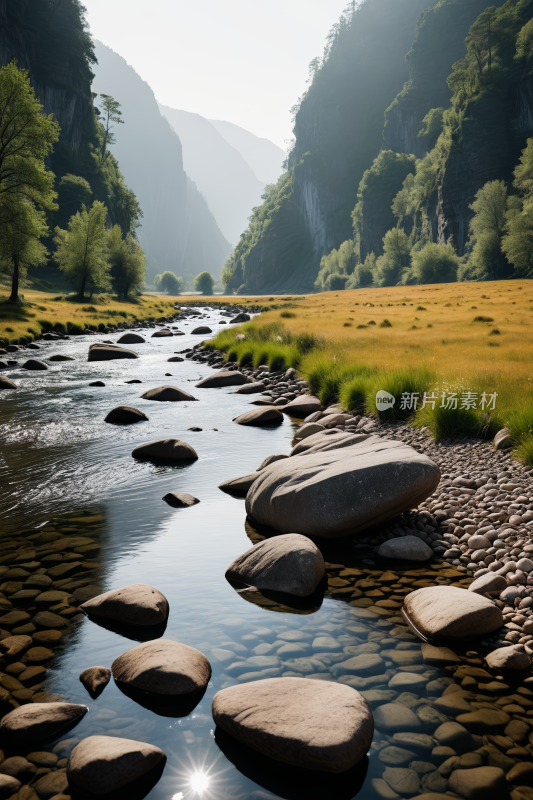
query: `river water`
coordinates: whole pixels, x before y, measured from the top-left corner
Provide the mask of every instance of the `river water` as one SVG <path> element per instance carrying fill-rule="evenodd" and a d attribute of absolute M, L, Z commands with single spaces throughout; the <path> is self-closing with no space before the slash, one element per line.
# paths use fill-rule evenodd
<path fill-rule="evenodd" d="M 74 361 L 53 363 L 47 372 L 29 372 L 17 367 L 5 372 L 21 389 L 0 395 L 0 510 L 4 537 L 45 522 L 59 532 L 88 534 L 99 545 L 92 575 L 102 592 L 140 581 L 157 587 L 170 601 L 170 618 L 164 635 L 202 650 L 212 663 L 213 677 L 204 696 L 192 712 L 178 717 L 172 709 L 145 708 L 123 694 L 112 680 L 96 701 L 91 699 L 77 678 L 84 669 L 96 665 L 107 666 L 135 643 L 84 618 L 74 622 L 48 666 L 43 690 L 89 706 L 90 711 L 68 736 L 69 740 L 100 733 L 150 742 L 164 749 L 168 759 L 163 775 L 147 796 L 151 799 L 241 798 L 245 800 L 333 798 L 414 796 L 425 791 L 447 791 L 447 780 L 435 770 L 444 758 L 433 752 L 426 739 L 407 744 L 392 739 L 394 728 L 377 730 L 369 759 L 350 775 L 341 777 L 299 773 L 282 765 L 265 763 L 216 733 L 210 710 L 214 693 L 224 687 L 257 677 L 286 674 L 303 675 L 318 680 L 341 680 L 370 693 L 373 708 L 395 701 L 419 713 L 421 721 L 403 731 L 430 735 L 448 718 L 433 705 L 449 684 L 459 683 L 465 672 L 454 680 L 452 668 L 423 663 L 420 642 L 409 633 L 399 614 L 402 597 L 412 584 L 457 583 L 462 575 L 446 568 L 380 565 L 359 556 L 349 540 L 324 549 L 330 583 L 324 599 L 309 608 L 292 608 L 256 592 L 237 593 L 223 577 L 229 564 L 263 535 L 246 520 L 244 500 L 228 496 L 216 488 L 224 479 L 254 471 L 268 454 L 289 452 L 296 424 L 287 417 L 277 429 L 237 426 L 231 419 L 249 408 L 250 396 L 235 394 L 233 389 L 196 389 L 193 384 L 213 370 L 196 362 L 168 363 L 166 359 L 201 339 L 189 333 L 199 322 L 191 319 L 178 325 L 187 335 L 152 339 L 136 346 L 140 359 L 87 363 L 88 345 L 97 337 L 77 337 L 67 341 L 45 343 L 31 356 L 45 359 L 56 352 L 73 357 Z M 135 461 L 130 453 L 137 444 L 166 437 L 182 438 L 196 449 L 200 459 L 184 466 L 159 466 Z M 182 387 L 198 398 L 198 403 L 156 403 L 139 398 L 147 389 L 167 383 Z M 116 405 L 131 405 L 145 412 L 150 421 L 124 427 L 104 424 L 105 415 Z M 344 678 L 335 665 L 356 654 L 381 654 L 382 664 Z M 195 507 L 175 510 L 161 500 L 170 491 L 188 492 L 201 500 Z M 480 667 L 481 658 L 458 651 L 463 669 Z M 211 329 L 219 331 L 222 318 L 217 311 L 206 310 Z M 277 649 L 296 640 L 300 646 L 278 658 Z M 405 680 L 390 688 L 390 679 L 405 672 Z M 388 608 L 373 605 L 377 599 L 392 598 Z M 502 694 L 478 696 L 492 705 Z M 93 380 L 104 380 L 106 387 L 88 387 Z M 481 747 L 481 736 L 469 748 Z M 135 378 L 143 384 L 126 384 Z"/>

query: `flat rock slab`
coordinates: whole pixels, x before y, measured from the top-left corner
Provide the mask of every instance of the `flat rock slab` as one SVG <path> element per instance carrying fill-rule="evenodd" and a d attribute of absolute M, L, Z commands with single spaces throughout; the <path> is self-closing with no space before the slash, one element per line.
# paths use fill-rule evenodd
<path fill-rule="evenodd" d="M 165 386 L 156 387 L 147 391 L 141 395 L 141 398 L 154 401 L 165 402 L 194 401 L 197 399 L 187 392 L 177 387 L 169 385 L 163 385 Z"/>
<path fill-rule="evenodd" d="M 529 670 L 531 666 L 531 662 L 530 658 L 520 645 L 516 646 L 502 647 L 494 650 L 486 656 L 486 662 L 489 667 L 497 671 L 501 670 L 520 671 Z"/>
<path fill-rule="evenodd" d="M 378 556 L 395 560 L 422 561 L 426 561 L 432 558 L 434 554 L 432 548 L 427 544 L 417 537 L 408 535 L 389 540 L 385 542 L 378 548 L 377 552 Z"/>
<path fill-rule="evenodd" d="M 28 359 L 22 366 L 23 369 L 36 371 L 43 370 L 48 370 L 48 366 L 43 362 L 39 360 L 35 359 Z"/>
<path fill-rule="evenodd" d="M 65 728 L 80 720 L 89 709 L 84 705 L 60 702 L 36 703 L 32 702 L 21 706 L 5 715 L 0 722 L 0 735 L 11 741 L 23 743 L 37 741 L 55 737 Z"/>
<path fill-rule="evenodd" d="M 245 375 L 238 371 L 226 370 L 222 370 L 214 374 L 206 377 L 195 384 L 195 387 L 202 388 L 215 388 L 229 386 L 240 386 L 248 383 L 248 379 Z"/>
<path fill-rule="evenodd" d="M 163 439 L 136 446 L 132 452 L 133 458 L 152 460 L 150 459 L 163 460 L 181 461 L 188 460 L 197 460 L 198 456 L 194 448 L 182 441 L 177 439 Z"/>
<path fill-rule="evenodd" d="M 165 596 L 152 586 L 145 584 L 135 584 L 101 594 L 81 604 L 80 608 L 88 614 L 108 619 L 122 624 L 146 627 L 160 625 L 167 621 L 169 613 L 169 605 Z"/>
<path fill-rule="evenodd" d="M 106 794 L 119 789 L 135 781 L 166 760 L 166 755 L 161 749 L 153 745 L 122 738 L 103 736 L 91 736 L 82 740 L 71 752 L 67 767 L 67 777 L 70 784 L 94 795 Z"/>
<path fill-rule="evenodd" d="M 311 396 L 304 395 L 296 398 L 283 407 L 283 411 L 295 417 L 302 419 L 315 412 L 322 410 L 322 404 L 318 398 Z"/>
<path fill-rule="evenodd" d="M 325 564 L 321 552 L 311 540 L 298 534 L 287 534 L 262 541 L 234 560 L 226 572 L 226 578 L 263 589 L 282 592 L 301 597 L 309 596 L 315 590 L 325 574 Z"/>
<path fill-rule="evenodd" d="M 228 494 L 236 494 L 245 495 L 251 486 L 259 476 L 259 472 L 253 472 L 248 474 L 224 481 L 217 487 Z"/>
<path fill-rule="evenodd" d="M 448 666 L 459 665 L 462 659 L 458 656 L 449 648 L 441 646 L 436 646 L 423 642 L 421 648 L 424 663 L 434 666 Z"/>
<path fill-rule="evenodd" d="M 138 354 L 131 350 L 130 349 L 122 348 L 116 345 L 100 343 L 96 343 L 89 346 L 88 361 L 106 361 L 120 359 L 135 359 L 139 358 Z"/>
<path fill-rule="evenodd" d="M 279 410 L 279 409 L 272 406 L 268 407 L 253 409 L 242 414 L 232 420 L 238 424 L 248 426 L 257 426 L 277 424 L 281 423 L 283 420 L 283 415 Z"/>
<path fill-rule="evenodd" d="M 146 341 L 144 337 L 139 334 L 130 332 L 124 334 L 117 340 L 119 344 L 130 344 L 143 343 Z"/>
<path fill-rule="evenodd" d="M 187 645 L 165 639 L 158 639 L 140 644 L 121 655 L 112 663 L 112 671 L 114 679 L 131 688 L 159 695 L 178 697 L 205 690 L 211 676 L 211 667 L 207 658 L 199 651 Z"/>
<path fill-rule="evenodd" d="M 117 424 L 132 424 L 144 421 L 148 421 L 149 418 L 141 411 L 132 407 L 124 406 L 118 406 L 111 410 L 107 415 L 104 420 L 106 423 Z"/>
<path fill-rule="evenodd" d="M 93 698 L 94 697 L 98 696 L 109 682 L 111 676 L 111 672 L 107 667 L 97 666 L 86 669 L 79 676 L 80 681 Z"/>
<path fill-rule="evenodd" d="M 503 626 L 503 616 L 501 610 L 490 600 L 480 595 L 458 587 L 446 586 L 437 586 L 424 588 L 414 591 L 405 598 L 403 609 L 404 615 L 413 627 L 422 637 L 435 642 L 444 640 L 465 641 L 471 638 L 481 638 Z"/>
<path fill-rule="evenodd" d="M 0 390 L 9 390 L 18 389 L 17 385 L 5 376 L 0 376 Z"/>
<path fill-rule="evenodd" d="M 240 742 L 271 758 L 297 767 L 334 773 L 344 772 L 357 764 L 366 754 L 371 744 L 374 727 L 370 707 L 361 695 L 350 687 L 335 683 L 288 677 L 257 680 L 250 683 L 221 690 L 213 697 L 212 712 L 215 723 Z"/>
<path fill-rule="evenodd" d="M 171 506 L 177 508 L 184 508 L 192 506 L 199 503 L 199 499 L 187 493 L 179 492 L 172 492 L 166 494 L 162 499 Z"/>
<path fill-rule="evenodd" d="M 291 457 L 272 464 L 260 472 L 260 476 L 249 491 L 246 500 L 246 512 L 260 523 L 286 533 L 295 532 L 327 538 L 336 538 L 349 535 L 386 521 L 417 505 L 434 492 L 440 478 L 440 471 L 435 463 L 409 446 L 402 443 L 371 436 L 350 446 Z M 317 435 L 323 437 L 329 431 Z"/>

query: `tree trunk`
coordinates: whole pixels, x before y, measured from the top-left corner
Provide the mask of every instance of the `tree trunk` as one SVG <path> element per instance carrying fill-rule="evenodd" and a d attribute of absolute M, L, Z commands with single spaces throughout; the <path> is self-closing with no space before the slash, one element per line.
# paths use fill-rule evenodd
<path fill-rule="evenodd" d="M 16 253 L 13 257 L 13 267 L 12 288 L 11 295 L 8 302 L 16 303 L 18 298 L 19 282 L 19 257 Z"/>
<path fill-rule="evenodd" d="M 82 280 L 82 283 L 80 288 L 79 297 L 80 301 L 84 300 L 85 287 L 86 281 L 86 277 L 84 276 Z"/>

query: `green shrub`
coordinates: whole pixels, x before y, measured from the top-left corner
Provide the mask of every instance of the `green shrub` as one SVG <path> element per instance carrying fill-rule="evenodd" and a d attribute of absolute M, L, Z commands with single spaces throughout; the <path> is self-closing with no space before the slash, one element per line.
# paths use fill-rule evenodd
<path fill-rule="evenodd" d="M 84 333 L 84 327 L 76 323 L 68 321 L 66 324 L 67 330 L 70 335 L 80 335 Z"/>
<path fill-rule="evenodd" d="M 295 318 L 297 315 L 293 312 L 287 311 L 283 311 L 280 313 L 280 317 L 285 318 Z"/>
<path fill-rule="evenodd" d="M 382 371 L 376 374 L 369 388 L 366 405 L 366 413 L 377 413 L 380 420 L 407 419 L 415 414 L 415 410 L 407 407 L 402 409 L 402 395 L 419 395 L 418 406 L 424 394 L 434 381 L 434 376 L 425 368 L 414 369 L 400 368 L 389 372 Z M 376 404 L 376 394 L 378 390 L 383 390 L 393 395 L 396 399 L 395 404 L 384 411 L 378 410 Z"/>
<path fill-rule="evenodd" d="M 379 327 L 382 328 L 391 328 L 392 326 L 392 324 L 386 319 L 385 319 L 380 323 Z"/>
<path fill-rule="evenodd" d="M 493 318 L 487 316 L 479 315 L 474 318 L 473 322 L 489 323 L 494 321 Z"/>
<path fill-rule="evenodd" d="M 84 312 L 89 313 L 97 313 L 97 309 L 93 306 L 92 305 L 90 306 L 83 306 L 81 310 Z"/>
<path fill-rule="evenodd" d="M 458 409 L 440 407 L 437 401 L 434 409 L 428 406 L 417 413 L 414 426 L 419 427 L 428 426 L 435 441 L 446 439 L 454 440 L 465 437 L 480 438 L 492 438 L 497 431 L 496 422 L 489 413 L 473 409 L 457 408 Z"/>
<path fill-rule="evenodd" d="M 491 336 L 496 335 L 500 335 L 500 330 L 495 328 L 491 330 L 488 335 Z"/>
<path fill-rule="evenodd" d="M 48 332 L 52 330 L 53 328 L 53 324 L 50 320 L 44 319 L 37 319 L 37 322 L 40 326 L 43 332 Z"/>
<path fill-rule="evenodd" d="M 59 332 L 65 334 L 67 333 L 67 328 L 65 324 L 60 322 L 56 322 L 53 326 L 53 330 L 57 332 Z"/>
<path fill-rule="evenodd" d="M 98 325 L 98 329 L 100 332 L 104 332 L 107 328 L 107 326 L 103 323 L 99 323 Z"/>
<path fill-rule="evenodd" d="M 513 452 L 514 456 L 528 466 L 533 466 L 533 434 L 529 433 L 522 438 L 519 444 Z"/>

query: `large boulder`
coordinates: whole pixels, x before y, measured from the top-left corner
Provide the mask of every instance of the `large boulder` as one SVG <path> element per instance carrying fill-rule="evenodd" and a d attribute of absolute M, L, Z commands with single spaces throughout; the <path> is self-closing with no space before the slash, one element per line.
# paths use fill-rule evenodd
<path fill-rule="evenodd" d="M 325 564 L 321 552 L 311 540 L 298 534 L 287 534 L 262 541 L 234 560 L 226 572 L 226 578 L 256 587 L 256 588 L 283 592 L 301 597 L 311 595 L 325 575 Z"/>
<path fill-rule="evenodd" d="M 250 321 L 251 317 L 247 313 L 241 312 L 236 315 L 233 319 L 229 320 L 230 325 L 231 324 L 238 324 Z"/>
<path fill-rule="evenodd" d="M 355 533 L 384 522 L 416 506 L 434 492 L 439 482 L 440 471 L 436 464 L 427 457 L 399 441 L 391 441 L 372 436 L 351 446 L 299 455 L 275 462 L 263 470 L 248 492 L 246 503 L 247 513 L 260 523 L 286 533 L 295 532 L 327 538 L 335 538 Z M 326 432 L 314 436 L 323 437 Z M 301 445 L 315 437 L 309 437 Z"/>
<path fill-rule="evenodd" d="M 29 359 L 22 365 L 23 369 L 37 371 L 48 370 L 48 366 L 43 362 L 39 360 L 35 359 Z"/>
<path fill-rule="evenodd" d="M 83 603 L 80 608 L 89 615 L 100 617 L 123 624 L 138 626 L 151 626 L 163 624 L 167 621 L 169 612 L 169 605 L 165 596 L 152 586 L 145 584 L 134 584 L 116 590 L 112 590 L 92 598 Z"/>
<path fill-rule="evenodd" d="M 195 335 L 199 335 L 212 333 L 212 329 L 207 326 L 199 326 L 191 331 L 191 334 Z"/>
<path fill-rule="evenodd" d="M 366 754 L 371 744 L 374 728 L 371 710 L 366 700 L 353 688 L 338 683 L 288 677 L 266 679 L 227 688 L 218 692 L 213 699 L 212 712 L 215 723 L 240 742 L 273 759 L 297 767 L 334 773 L 344 772 L 356 765 Z"/>
<path fill-rule="evenodd" d="M 106 361 L 120 359 L 134 359 L 139 358 L 138 354 L 131 350 L 130 349 L 122 348 L 116 345 L 101 343 L 96 343 L 89 346 L 88 360 L 89 362 L 98 361 Z"/>
<path fill-rule="evenodd" d="M 166 754 L 159 748 L 153 745 L 128 739 L 98 735 L 84 738 L 71 752 L 67 767 L 67 776 L 69 784 L 93 795 L 109 794 L 139 779 L 159 764 L 165 763 Z"/>
<path fill-rule="evenodd" d="M 118 406 L 111 410 L 107 415 L 104 420 L 106 423 L 117 424 L 132 424 L 144 421 L 148 421 L 148 417 L 141 411 L 132 407 L 124 406 Z"/>
<path fill-rule="evenodd" d="M 140 398 L 154 401 L 165 402 L 194 401 L 197 399 L 187 392 L 177 387 L 169 385 L 164 385 L 149 390 L 142 394 Z"/>
<path fill-rule="evenodd" d="M 11 390 L 16 389 L 18 388 L 16 384 L 11 381 L 11 380 L 4 376 L 0 376 L 0 391 L 3 390 Z"/>
<path fill-rule="evenodd" d="M 413 628 L 425 639 L 437 641 L 447 640 L 466 641 L 482 637 L 494 632 L 503 625 L 503 616 L 501 610 L 490 600 L 476 593 L 458 587 L 448 586 L 436 586 L 418 589 L 405 597 L 403 609 L 404 615 Z"/>
<path fill-rule="evenodd" d="M 131 332 L 129 332 L 122 335 L 117 341 L 121 344 L 132 344 L 143 343 L 147 340 L 139 334 Z"/>
<path fill-rule="evenodd" d="M 124 653 L 113 662 L 111 669 L 114 679 L 132 689 L 145 691 L 155 695 L 162 695 L 175 697 L 188 695 L 205 690 L 211 676 L 211 667 L 209 661 L 200 651 L 181 643 L 164 639 L 158 639 L 140 644 Z"/>
<path fill-rule="evenodd" d="M 242 414 L 233 419 L 237 424 L 249 426 L 256 426 L 278 424 L 283 421 L 283 415 L 279 409 L 272 406 L 268 406 L 266 407 L 253 409 Z"/>
<path fill-rule="evenodd" d="M 169 337 L 173 336 L 173 332 L 168 329 L 164 329 L 154 332 L 151 336 L 151 338 L 160 338 Z"/>
<path fill-rule="evenodd" d="M 295 417 L 303 419 L 314 412 L 321 411 L 322 409 L 322 404 L 318 398 L 311 396 L 304 395 L 296 398 L 283 407 L 283 411 Z"/>
<path fill-rule="evenodd" d="M 219 484 L 218 488 L 229 494 L 246 494 L 251 486 L 260 474 L 258 472 L 254 472 L 231 479 L 228 479 Z"/>
<path fill-rule="evenodd" d="M 63 730 L 79 721 L 87 713 L 88 709 L 85 705 L 61 702 L 29 703 L 17 708 L 4 716 L 0 722 L 0 735 L 8 741 L 20 743 L 27 743 L 55 737 Z"/>
<path fill-rule="evenodd" d="M 229 386 L 240 386 L 249 382 L 247 376 L 236 370 L 221 370 L 221 371 L 206 377 L 194 385 L 198 388 L 215 388 Z"/>
<path fill-rule="evenodd" d="M 178 439 L 163 439 L 139 445 L 133 449 L 132 454 L 134 458 L 150 460 L 153 459 L 178 461 L 197 460 L 198 456 L 195 450 L 188 444 Z"/>
<path fill-rule="evenodd" d="M 372 434 L 354 433 L 334 429 L 323 430 L 311 435 L 296 445 L 291 452 L 290 456 L 325 452 L 351 446 L 366 441 Z"/>
<path fill-rule="evenodd" d="M 377 554 L 383 558 L 413 561 L 426 561 L 432 558 L 434 554 L 432 548 L 417 537 L 408 535 L 409 536 L 395 538 L 384 542 L 377 550 Z"/>

